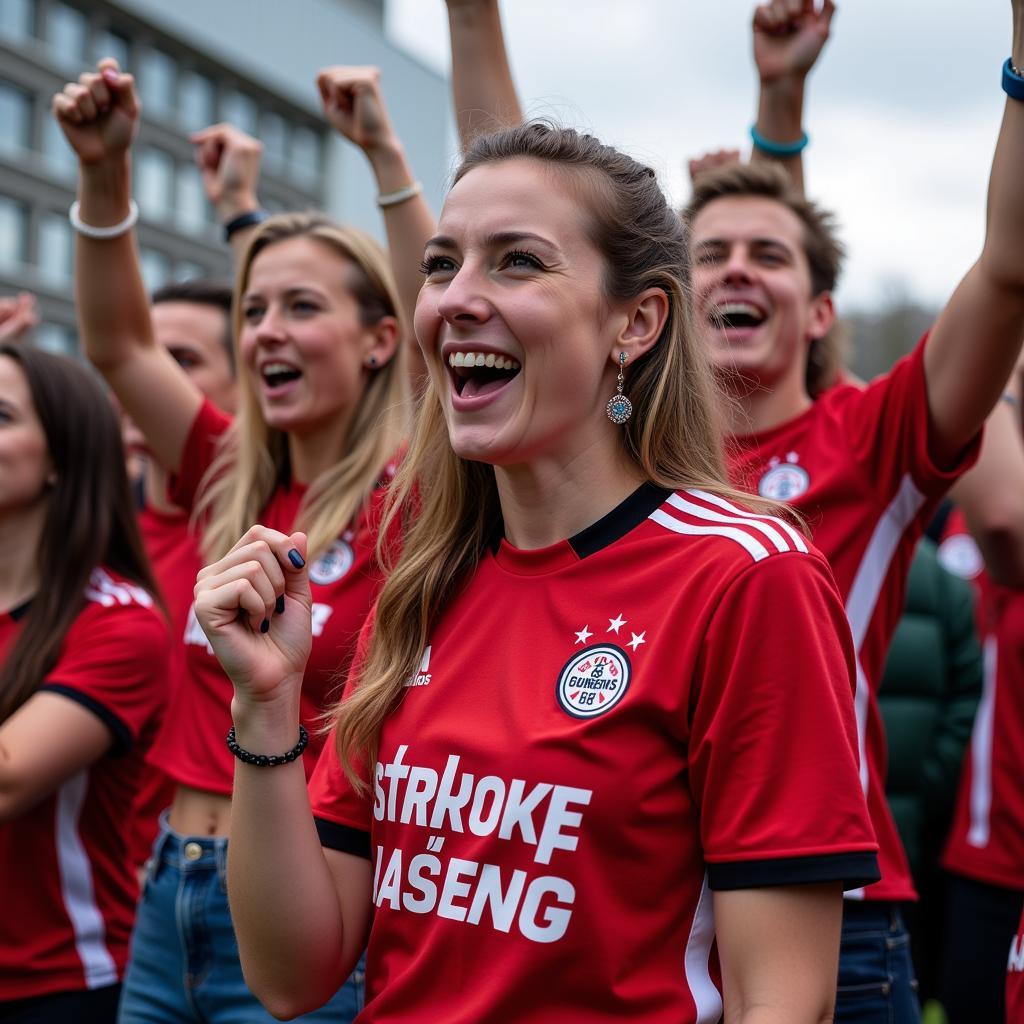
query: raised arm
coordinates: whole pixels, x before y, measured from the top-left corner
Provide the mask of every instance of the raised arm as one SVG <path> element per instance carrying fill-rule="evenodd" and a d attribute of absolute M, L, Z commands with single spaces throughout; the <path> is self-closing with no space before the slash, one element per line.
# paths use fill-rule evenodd
<path fill-rule="evenodd" d="M 132 76 L 121 73 L 112 59 L 101 60 L 96 73 L 86 73 L 53 98 L 53 112 L 79 160 L 78 214 L 81 222 L 75 245 L 75 291 L 80 333 L 85 354 L 104 376 L 125 409 L 145 435 L 154 455 L 168 470 L 177 471 L 188 434 L 203 397 L 165 349 L 155 343 L 150 319 L 148 299 L 141 274 L 132 224 L 130 149 L 138 129 L 139 107 Z M 123 226 L 113 237 L 97 238 L 82 231 Z"/>
<path fill-rule="evenodd" d="M 511 72 L 505 44 L 498 0 L 447 0 L 452 60 L 452 89 L 461 147 L 464 151 L 476 135 L 519 124 L 524 120 Z"/>
<path fill-rule="evenodd" d="M 237 760 L 232 799 L 230 835 L 229 898 L 244 973 L 249 987 L 274 1015 L 287 1020 L 322 1005 L 334 994 L 352 970 L 366 942 L 371 914 L 371 870 L 369 860 L 321 848 L 313 821 L 302 763 L 301 759 L 274 767 L 257 767 Z M 245 751 L 277 755 L 293 748 L 298 734 L 300 689 L 311 643 L 311 595 L 304 563 L 306 537 L 300 533 L 290 536 L 254 526 L 222 560 L 201 570 L 196 589 L 196 615 L 234 687 L 232 712 L 237 742 Z"/>
<path fill-rule="evenodd" d="M 422 376 L 425 370 L 412 327 L 416 302 L 423 279 L 420 267 L 426 242 L 435 232 L 436 222 L 409 165 L 402 145 L 390 121 L 380 86 L 380 74 L 377 68 L 338 66 L 321 71 L 317 79 L 326 118 L 341 134 L 364 152 L 374 174 L 379 192 L 378 201 L 383 217 L 388 240 L 389 257 L 399 294 L 414 378 Z"/>
<path fill-rule="evenodd" d="M 0 342 L 11 342 L 20 340 L 39 323 L 39 318 L 35 296 L 28 292 L 21 292 L 17 296 L 0 298 Z"/>
<path fill-rule="evenodd" d="M 985 242 L 979 259 L 968 272 L 941 313 L 926 344 L 924 359 L 928 398 L 940 456 L 952 456 L 974 436 L 998 400 L 1017 359 L 1024 336 L 1024 191 L 1020 186 L 1019 171 L 1024 158 L 1024 77 L 1010 72 L 1008 88 L 1020 98 L 1007 97 L 989 181 Z M 1024 63 L 1024 0 L 1013 0 L 1012 65 L 1019 69 Z"/>
<path fill-rule="evenodd" d="M 192 134 L 191 140 L 195 147 L 195 159 L 201 173 L 205 192 L 214 209 L 218 221 L 229 233 L 227 240 L 237 266 L 257 226 L 266 215 L 261 210 L 257 195 L 257 186 L 263 146 L 259 141 L 227 123 L 221 123 Z"/>
<path fill-rule="evenodd" d="M 816 0 L 771 0 L 755 8 L 753 20 L 754 56 L 760 83 L 752 160 L 775 160 L 784 168 L 797 188 L 804 192 L 804 174 L 802 157 L 804 98 L 806 80 L 828 39 L 835 7 L 831 0 L 825 0 L 819 9 Z"/>
<path fill-rule="evenodd" d="M 1012 374 L 1003 392 L 1004 400 L 999 401 L 987 420 L 982 448 L 977 463 L 957 482 L 950 496 L 964 511 L 971 533 L 978 545 L 990 577 L 999 584 L 1024 590 L 1024 444 L 1020 416 L 1021 391 L 1020 364 L 1017 371 Z"/>

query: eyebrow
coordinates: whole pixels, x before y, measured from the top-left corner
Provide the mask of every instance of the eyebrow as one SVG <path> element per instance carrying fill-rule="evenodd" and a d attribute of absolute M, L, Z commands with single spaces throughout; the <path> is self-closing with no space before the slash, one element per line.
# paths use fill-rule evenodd
<path fill-rule="evenodd" d="M 533 232 L 509 230 L 492 233 L 484 237 L 483 242 L 485 248 L 492 248 L 525 242 L 538 242 L 558 252 L 558 248 L 551 240 Z M 451 236 L 439 235 L 428 240 L 425 248 L 459 249 L 456 241 Z"/>
<path fill-rule="evenodd" d="M 322 298 L 326 298 L 319 289 L 309 285 L 302 285 L 293 287 L 285 290 L 284 294 L 286 298 L 291 298 L 297 295 L 304 294 L 311 294 Z M 242 297 L 243 301 L 263 296 L 261 291 L 256 290 L 254 291 L 247 291 Z"/>
<path fill-rule="evenodd" d="M 751 248 L 776 248 L 792 256 L 794 251 L 787 243 L 777 238 L 765 237 L 756 237 L 746 241 Z M 698 242 L 694 248 L 698 251 L 727 246 L 734 243 L 735 239 L 715 238 L 710 238 Z"/>

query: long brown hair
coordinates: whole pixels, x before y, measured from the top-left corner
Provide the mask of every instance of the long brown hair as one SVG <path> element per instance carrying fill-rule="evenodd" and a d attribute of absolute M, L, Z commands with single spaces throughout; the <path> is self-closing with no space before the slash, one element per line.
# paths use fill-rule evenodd
<path fill-rule="evenodd" d="M 306 237 L 337 253 L 346 262 L 346 282 L 358 306 L 363 326 L 373 326 L 386 316 L 397 319 L 402 339 L 393 358 L 372 371 L 349 429 L 346 454 L 313 482 L 298 512 L 296 527 L 308 533 L 309 553 L 313 558 L 324 551 L 351 523 L 376 487 L 385 466 L 405 439 L 408 406 L 405 329 L 399 299 L 385 252 L 370 236 L 314 213 L 283 213 L 270 218 L 255 232 L 239 268 L 235 289 L 234 328 L 236 348 L 241 326 L 241 299 L 246 290 L 253 262 L 261 252 L 277 242 Z M 251 381 L 246 374 L 239 374 L 239 409 L 204 480 L 192 518 L 202 524 L 202 554 L 210 561 L 221 558 L 260 515 L 279 484 L 288 479 L 288 435 L 266 425 Z"/>
<path fill-rule="evenodd" d="M 84 605 L 86 587 L 93 570 L 102 564 L 157 596 L 158 590 L 141 542 L 127 474 L 119 424 L 112 404 L 94 375 L 76 362 L 25 345 L 1 344 L 0 355 L 16 361 L 25 376 L 35 411 L 41 424 L 56 479 L 47 496 L 47 508 L 37 555 L 39 587 L 32 599 L 16 641 L 0 669 L 0 722 L 5 720 L 34 694 L 58 659 L 66 634 Z"/>
<path fill-rule="evenodd" d="M 455 176 L 456 182 L 479 166 L 520 158 L 540 161 L 563 176 L 587 214 L 590 238 L 605 259 L 605 294 L 623 300 L 654 287 L 662 289 L 669 298 L 669 314 L 658 342 L 626 370 L 626 389 L 635 411 L 621 432 L 624 449 L 648 480 L 667 489 L 700 488 L 751 506 L 776 512 L 777 507 L 735 490 L 726 481 L 723 454 L 722 403 L 705 347 L 691 317 L 688 241 L 684 225 L 667 203 L 652 170 L 590 136 L 536 121 L 474 140 Z M 348 775 L 358 788 L 366 785 L 353 765 L 367 759 L 372 767 L 381 726 L 420 660 L 431 631 L 441 613 L 471 575 L 501 520 L 493 467 L 460 459 L 451 449 L 440 397 L 431 381 L 418 411 L 408 454 L 399 472 L 386 523 L 400 515 L 405 519 L 402 551 L 379 596 L 372 641 L 357 685 L 334 712 L 339 747 Z"/>

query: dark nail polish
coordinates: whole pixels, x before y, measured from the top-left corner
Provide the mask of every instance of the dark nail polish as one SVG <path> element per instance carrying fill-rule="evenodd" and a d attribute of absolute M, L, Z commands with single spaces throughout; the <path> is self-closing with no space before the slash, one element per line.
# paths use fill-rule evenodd
<path fill-rule="evenodd" d="M 303 568 L 306 563 L 298 551 L 294 547 L 288 551 L 288 558 L 294 568 L 299 569 Z"/>
<path fill-rule="evenodd" d="M 270 627 L 270 623 L 268 619 L 263 619 L 260 625 L 260 632 L 264 634 L 268 632 Z"/>
<path fill-rule="evenodd" d="M 285 609 L 285 599 L 283 595 L 277 597 L 275 605 L 275 614 L 281 615 Z"/>

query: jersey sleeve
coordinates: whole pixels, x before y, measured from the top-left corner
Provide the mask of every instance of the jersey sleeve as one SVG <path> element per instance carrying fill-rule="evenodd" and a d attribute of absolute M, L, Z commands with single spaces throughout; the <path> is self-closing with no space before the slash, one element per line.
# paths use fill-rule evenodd
<path fill-rule="evenodd" d="M 939 498 L 974 463 L 980 449 L 981 431 L 951 460 L 942 463 L 933 455 L 936 444 L 935 428 L 928 405 L 924 363 L 926 334 L 912 352 L 897 362 L 891 371 L 873 381 L 862 390 L 849 389 L 848 396 L 842 407 L 842 415 L 852 452 L 870 480 L 896 488 L 907 474 L 921 494 L 928 498 Z"/>
<path fill-rule="evenodd" d="M 337 748 L 336 735 L 333 730 L 320 755 L 308 785 L 308 792 L 317 830 L 322 846 L 370 859 L 370 837 L 371 808 L 368 794 L 358 793 L 347 777 Z M 361 630 L 349 677 L 342 699 L 348 695 L 369 648 L 374 616 L 372 612 Z M 368 778 L 364 771 L 361 777 Z"/>
<path fill-rule="evenodd" d="M 57 662 L 39 690 L 58 693 L 81 704 L 100 718 L 114 736 L 114 754 L 126 753 L 161 710 L 167 693 L 165 673 L 170 653 L 170 636 L 166 625 L 154 608 L 135 603 L 103 605 L 90 600 L 69 630 Z"/>
<path fill-rule="evenodd" d="M 719 890 L 830 881 L 852 888 L 878 880 L 877 849 L 859 776 L 853 696 L 853 639 L 827 565 L 818 556 L 786 552 L 745 568 L 727 586 L 709 624 L 700 658 L 696 697 L 692 700 L 688 764 L 691 788 L 700 812 L 700 828 L 710 888 Z"/>
<path fill-rule="evenodd" d="M 183 450 L 181 464 L 177 473 L 170 476 L 167 496 L 172 503 L 180 508 L 191 510 L 195 502 L 203 479 L 217 453 L 221 439 L 231 425 L 232 419 L 205 398 L 191 427 Z"/>

